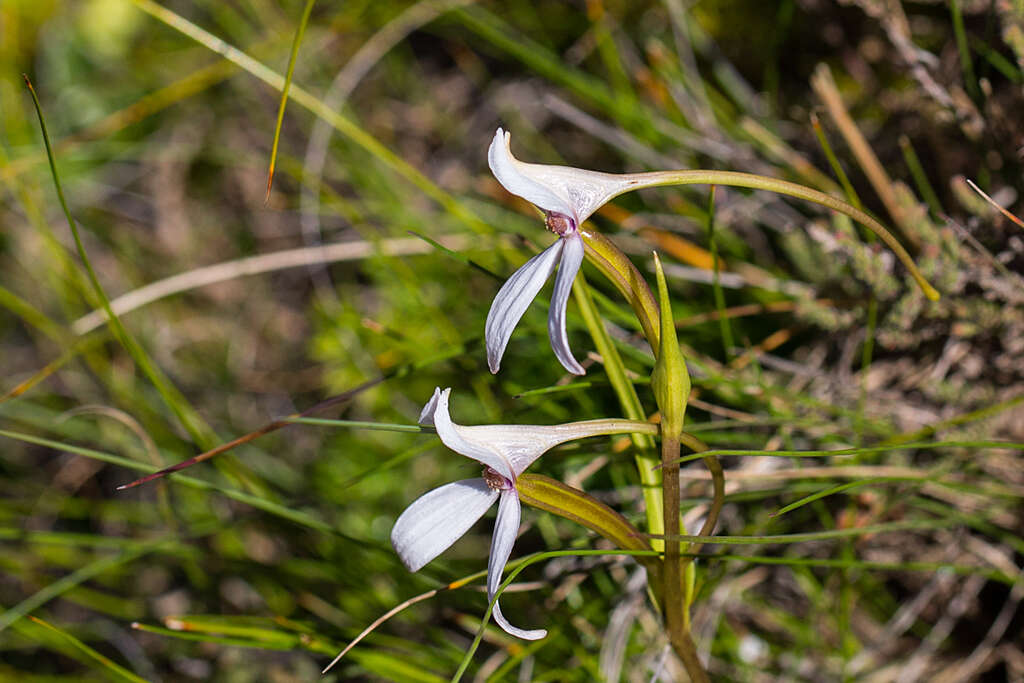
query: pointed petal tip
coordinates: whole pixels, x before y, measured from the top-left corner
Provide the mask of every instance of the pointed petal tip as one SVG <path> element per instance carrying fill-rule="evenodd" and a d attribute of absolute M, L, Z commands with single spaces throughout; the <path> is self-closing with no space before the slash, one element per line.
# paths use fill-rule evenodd
<path fill-rule="evenodd" d="M 510 480 L 514 480 L 515 476 L 511 464 L 506 456 L 480 437 L 472 438 L 473 430 L 482 428 L 464 427 L 453 422 L 450 415 L 449 400 L 450 388 L 439 393 L 433 416 L 434 426 L 441 441 L 446 447 L 458 454 L 474 460 L 493 469 Z"/>
<path fill-rule="evenodd" d="M 521 639 L 533 641 L 541 639 L 547 636 L 547 629 L 524 630 L 514 626 L 504 617 L 499 606 L 498 602 L 495 602 L 491 615 L 497 625 L 507 633 Z"/>
<path fill-rule="evenodd" d="M 510 149 L 510 133 L 499 127 L 488 148 L 488 165 L 496 179 L 507 191 L 528 201 L 545 211 L 553 211 L 570 216 L 575 215 L 568 195 L 556 193 L 553 188 L 545 183 L 543 177 L 534 177 L 539 169 L 543 171 L 543 166 L 524 163 L 515 158 Z"/>
<path fill-rule="evenodd" d="M 430 400 L 426 403 L 419 416 L 418 423 L 425 426 L 434 426 L 434 416 L 438 407 L 439 402 L 443 399 L 447 406 L 448 395 L 452 389 L 447 388 L 442 391 L 440 387 L 436 387 Z"/>

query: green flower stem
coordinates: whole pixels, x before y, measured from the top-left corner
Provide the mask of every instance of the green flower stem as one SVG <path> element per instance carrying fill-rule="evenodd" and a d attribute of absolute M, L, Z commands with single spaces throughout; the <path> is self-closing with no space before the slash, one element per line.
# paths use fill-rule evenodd
<path fill-rule="evenodd" d="M 670 642 L 674 650 L 681 658 L 692 683 L 710 683 L 710 680 L 699 659 L 696 651 L 696 647 L 688 630 L 682 630 L 669 633 Z"/>
<path fill-rule="evenodd" d="M 678 536 L 681 527 L 679 511 L 680 495 L 678 462 L 680 447 L 678 437 L 662 436 L 663 484 L 663 515 L 666 537 L 664 541 L 665 554 L 664 559 L 664 606 L 666 627 L 670 641 L 683 661 L 692 680 L 698 680 L 692 671 L 686 655 L 678 651 L 677 643 L 682 642 L 678 636 L 688 630 L 685 615 L 686 603 L 683 586 L 682 565 L 680 555 L 680 544 Z"/>
<path fill-rule="evenodd" d="M 597 312 L 582 272 L 577 275 L 573 288 L 573 295 L 598 352 L 603 358 L 605 370 L 627 418 L 638 421 L 645 421 L 646 416 L 634 386 L 627 376 L 622 359 L 609 337 Z M 640 477 L 644 500 L 648 532 L 652 534 L 664 534 L 664 526 L 662 522 L 662 476 L 657 458 L 652 455 L 655 445 L 651 435 L 632 433 L 631 437 L 636 453 L 635 458 Z M 654 541 L 654 550 L 662 550 L 662 541 Z"/>
<path fill-rule="evenodd" d="M 905 266 L 926 297 L 934 301 L 940 298 L 939 292 L 930 285 L 916 266 L 911 257 L 891 233 L 878 221 L 862 210 L 823 192 L 794 183 L 764 176 L 739 172 L 694 169 L 694 170 L 663 171 L 635 174 L 638 186 L 643 187 L 700 184 L 733 186 L 774 192 L 812 202 L 846 215 L 862 224 L 877 235 L 895 254 Z"/>
<path fill-rule="evenodd" d="M 677 338 L 667 284 L 659 257 L 655 251 L 654 256 L 659 306 L 660 340 L 655 366 L 651 375 L 651 384 L 661 415 L 661 435 L 663 479 L 663 516 L 666 533 L 670 535 L 681 530 L 680 505 L 679 458 L 685 412 L 691 388 L 690 378 Z M 699 661 L 690 634 L 689 606 L 693 598 L 694 567 L 691 562 L 684 562 L 681 557 L 681 543 L 679 537 L 665 539 L 664 570 L 664 607 L 666 628 L 673 648 L 681 659 L 692 681 L 707 681 L 707 675 Z"/>
<path fill-rule="evenodd" d="M 646 338 L 654 351 L 658 352 L 660 339 L 658 326 L 659 308 L 647 283 L 633 263 L 614 243 L 601 233 L 588 227 L 580 227 L 580 234 L 583 239 L 587 258 L 620 292 L 630 304 L 640 323 Z"/>

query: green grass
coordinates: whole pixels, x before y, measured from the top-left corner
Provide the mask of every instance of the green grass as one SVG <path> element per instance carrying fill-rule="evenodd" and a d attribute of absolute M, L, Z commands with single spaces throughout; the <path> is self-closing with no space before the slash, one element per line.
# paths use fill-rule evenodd
<path fill-rule="evenodd" d="M 568 521 L 526 508 L 513 559 L 525 559 L 502 605 L 511 622 L 550 629 L 546 640 L 519 642 L 483 620 L 490 519 L 417 574 L 407 572 L 389 545 L 390 526 L 408 503 L 433 486 L 479 473 L 414 422 L 435 386 L 453 387 L 453 417 L 462 424 L 538 423 L 652 414 L 652 359 L 627 302 L 589 265 L 569 311 L 570 340 L 588 375 L 568 382 L 550 353 L 542 301 L 525 314 L 496 377 L 488 373 L 482 339 L 486 311 L 502 280 L 550 240 L 536 212 L 504 191 L 488 172 L 485 149 L 499 124 L 512 132 L 518 158 L 615 172 L 700 168 L 757 173 L 805 184 L 862 207 L 895 231 L 944 298 L 928 303 L 891 255 L 845 218 L 797 200 L 740 188 L 665 187 L 619 197 L 592 219 L 653 283 L 652 249 L 662 257 L 694 388 L 686 425 L 722 457 L 729 491 L 714 543 L 697 559 L 693 636 L 714 680 L 847 680 L 903 674 L 917 680 L 1019 677 L 1022 643 L 1006 612 L 1019 603 L 1024 405 L 1024 233 L 966 186 L 968 178 L 1020 217 L 1024 9 L 1017 3 L 904 4 L 907 19 L 866 13 L 858 2 L 809 8 L 793 2 L 671 3 L 352 3 L 111 0 L 41 3 L 18 0 L 0 6 L 0 567 L 0 678 L 44 680 L 311 680 L 364 627 L 406 600 L 442 589 L 388 618 L 323 678 L 335 680 L 485 680 L 644 680 L 680 677 L 634 561 Z M 580 485 L 646 530 L 638 468 L 651 444 L 623 436 L 565 444 L 532 469 Z M 126 491 L 116 487 L 283 419 L 287 422 L 186 471 Z M 692 534 L 712 495 L 702 463 L 682 463 L 683 519 Z M 165 295 L 119 308 L 119 298 L 168 277 L 182 276 Z M 893 42 L 906 25 L 919 58 L 910 65 Z M 23 72 L 32 80 L 53 148 L 48 151 Z M 96 328 L 87 315 L 112 305 L 117 314 Z M 346 400 L 302 418 L 295 416 L 347 391 Z"/>

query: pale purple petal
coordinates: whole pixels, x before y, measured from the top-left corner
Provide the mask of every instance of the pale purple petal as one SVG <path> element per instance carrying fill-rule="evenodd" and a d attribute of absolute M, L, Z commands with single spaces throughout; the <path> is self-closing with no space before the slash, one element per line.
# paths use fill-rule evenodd
<path fill-rule="evenodd" d="M 496 295 L 488 314 L 485 326 L 485 339 L 489 366 L 492 373 L 498 373 L 502 356 L 515 327 L 554 269 L 563 250 L 563 238 L 559 240 L 539 254 L 533 257 L 510 277 Z"/>
<path fill-rule="evenodd" d="M 628 432 L 630 428 L 605 421 L 594 421 L 556 425 L 490 425 L 468 426 L 457 425 L 460 435 L 465 441 L 493 451 L 510 463 L 514 477 L 509 479 L 517 478 L 538 458 L 556 445 L 569 441 L 604 434 L 611 434 Z"/>
<path fill-rule="evenodd" d="M 548 187 L 529 177 L 524 171 L 528 171 L 528 164 L 524 164 L 513 157 L 510 150 L 510 133 L 498 128 L 488 150 L 488 164 L 494 175 L 504 188 L 511 193 L 523 198 L 542 209 L 554 211 L 571 216 L 575 215 L 567 197 L 560 197 Z"/>
<path fill-rule="evenodd" d="M 427 426 L 434 426 L 434 416 L 442 393 L 440 388 L 436 387 L 431 398 L 422 410 L 418 420 L 419 424 Z"/>
<path fill-rule="evenodd" d="M 562 237 L 564 245 L 549 310 L 548 327 L 551 346 L 556 356 L 565 369 L 576 375 L 582 375 L 586 372 L 574 357 L 569 346 L 566 325 L 566 312 L 568 300 L 575 277 L 579 270 L 584 256 L 584 247 L 582 239 L 576 232 Z"/>
<path fill-rule="evenodd" d="M 428 492 L 408 506 L 396 522 L 391 533 L 391 541 L 400 558 L 410 571 L 416 572 L 449 547 L 459 538 L 490 508 L 498 497 L 499 493 L 489 487 L 483 479 L 477 478 L 454 482 Z"/>
<path fill-rule="evenodd" d="M 510 461 L 488 444 L 486 440 L 467 438 L 464 433 L 467 428 L 452 422 L 449 411 L 449 400 L 451 388 L 439 392 L 437 390 L 427 407 L 435 406 L 431 417 L 438 434 L 445 446 L 461 455 L 471 458 L 491 468 L 511 481 L 515 479 L 515 474 Z M 426 407 L 423 414 L 427 413 Z"/>
<path fill-rule="evenodd" d="M 600 435 L 625 433 L 631 431 L 631 424 L 620 420 L 594 420 L 554 425 L 458 425 L 451 420 L 449 409 L 450 388 L 443 389 L 436 388 L 433 395 L 424 408 L 419 419 L 421 424 L 435 426 L 445 445 L 459 453 L 493 468 L 512 482 L 544 453 L 557 445 L 568 441 Z"/>
<path fill-rule="evenodd" d="M 501 491 L 498 513 L 491 544 L 487 583 L 489 600 L 493 599 L 501 583 L 503 571 L 511 554 L 520 523 L 520 503 L 515 489 Z M 492 611 L 493 620 L 507 633 L 526 640 L 536 640 L 547 636 L 547 630 L 523 630 L 511 625 L 501 612 L 498 602 L 495 600 Z"/>

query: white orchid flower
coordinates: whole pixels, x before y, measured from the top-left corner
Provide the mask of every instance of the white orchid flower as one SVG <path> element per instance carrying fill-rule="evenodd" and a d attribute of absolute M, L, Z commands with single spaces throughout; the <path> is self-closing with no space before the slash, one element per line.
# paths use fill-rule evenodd
<path fill-rule="evenodd" d="M 437 388 L 418 419 L 421 424 L 434 426 L 442 442 L 449 448 L 484 465 L 483 477 L 457 481 L 430 491 L 413 502 L 401 515 L 393 527 L 391 541 L 401 559 L 410 571 L 416 572 L 453 544 L 497 501 L 499 506 L 489 555 L 487 584 L 489 600 L 493 600 L 512 549 L 520 524 L 521 508 L 516 486 L 517 478 L 540 456 L 558 444 L 579 438 L 631 431 L 624 420 L 597 420 L 548 426 L 508 425 L 463 426 L 452 422 L 449 412 L 450 389 Z M 509 634 L 528 640 L 544 638 L 546 630 L 523 630 L 509 624 L 495 600 L 492 612 L 495 622 Z"/>
<path fill-rule="evenodd" d="M 493 374 L 499 370 L 501 359 L 514 328 L 551 274 L 558 268 L 549 311 L 548 326 L 551 345 L 560 363 L 571 373 L 581 375 L 586 373 L 570 351 L 566 329 L 566 309 L 571 288 L 584 256 L 584 246 L 578 227 L 601 206 L 612 198 L 641 185 L 642 181 L 634 175 L 616 175 L 562 166 L 525 163 L 515 159 L 510 150 L 510 134 L 499 127 L 488 150 L 488 163 L 497 180 L 510 192 L 531 202 L 545 213 L 547 228 L 560 237 L 554 244 L 532 258 L 511 276 L 495 297 L 486 320 L 485 335 L 489 367 Z"/>

